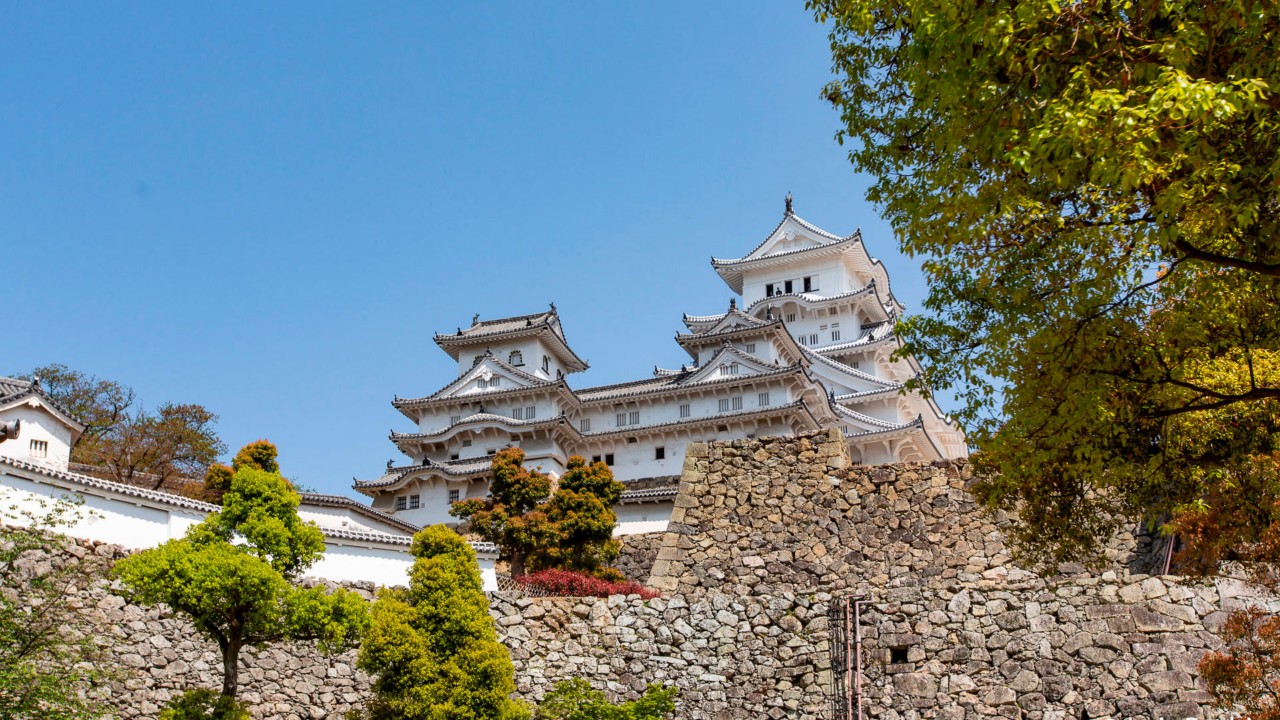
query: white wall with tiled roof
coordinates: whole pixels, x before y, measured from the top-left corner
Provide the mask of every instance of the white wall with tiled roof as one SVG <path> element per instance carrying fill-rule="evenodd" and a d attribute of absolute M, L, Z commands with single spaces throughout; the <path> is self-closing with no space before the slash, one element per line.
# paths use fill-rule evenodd
<path fill-rule="evenodd" d="M 219 507 L 168 493 L 138 488 L 18 460 L 0 457 L 0 510 L 7 522 L 20 521 L 21 510 L 42 516 L 61 498 L 78 503 L 72 523 L 60 530 L 70 536 L 106 542 L 132 549 L 150 548 L 181 536 Z M 347 526 L 341 526 L 342 514 L 325 515 L 323 506 L 305 506 L 300 513 L 306 519 L 327 521 L 317 522 L 325 536 L 325 554 L 309 570 L 307 576 L 342 582 L 364 581 L 384 585 L 406 585 L 413 559 L 408 551 L 411 537 L 398 527 L 392 533 L 375 530 L 371 519 L 349 512 Z M 486 591 L 497 590 L 495 569 L 498 553 L 492 545 L 474 543 Z M 360 517 L 358 526 L 350 521 Z"/>
<path fill-rule="evenodd" d="M 62 469 L 68 468 L 71 448 L 75 437 L 73 429 L 46 408 L 43 400 L 39 396 L 31 395 L 7 405 L 0 403 L 0 423 L 17 420 L 21 423 L 19 437 L 0 442 L 0 455 L 48 465 Z"/>

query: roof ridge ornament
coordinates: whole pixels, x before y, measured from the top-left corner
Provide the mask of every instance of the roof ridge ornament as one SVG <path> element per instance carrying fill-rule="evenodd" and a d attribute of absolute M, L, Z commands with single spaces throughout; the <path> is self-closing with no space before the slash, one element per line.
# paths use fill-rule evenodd
<path fill-rule="evenodd" d="M 729 311 L 732 312 L 736 311 L 737 307 L 736 302 L 736 298 L 731 297 L 729 305 Z"/>
<path fill-rule="evenodd" d="M 479 324 L 480 314 L 476 312 L 473 316 L 472 325 L 473 327 Z"/>
<path fill-rule="evenodd" d="M 793 204 L 793 199 L 792 195 L 789 190 L 785 198 L 785 215 L 794 215 Z"/>

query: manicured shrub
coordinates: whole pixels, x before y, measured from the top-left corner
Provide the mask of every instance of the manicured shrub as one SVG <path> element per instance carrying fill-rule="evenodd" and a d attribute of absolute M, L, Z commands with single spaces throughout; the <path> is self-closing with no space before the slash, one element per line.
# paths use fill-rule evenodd
<path fill-rule="evenodd" d="M 519 584 L 528 588 L 539 590 L 551 595 L 582 597 L 607 597 L 611 595 L 624 595 L 637 594 L 646 599 L 656 598 L 661 594 L 634 581 L 612 581 L 586 574 L 569 571 L 551 569 L 529 574 L 516 579 Z"/>

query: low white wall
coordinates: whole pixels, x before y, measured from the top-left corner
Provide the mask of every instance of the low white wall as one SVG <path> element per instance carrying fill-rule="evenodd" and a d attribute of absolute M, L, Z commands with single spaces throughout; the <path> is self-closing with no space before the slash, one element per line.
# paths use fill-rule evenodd
<path fill-rule="evenodd" d="M 168 540 L 182 537 L 190 527 L 202 521 L 208 513 L 198 508 L 185 508 L 160 500 L 133 497 L 102 488 L 77 483 L 73 477 L 51 476 L 25 470 L 21 476 L 0 465 L 0 508 L 7 522 L 13 522 L 22 510 L 37 515 L 47 512 L 58 499 L 82 499 L 71 525 L 60 529 L 67 535 L 110 543 L 133 549 L 152 548 Z M 326 537 L 326 553 L 306 574 L 313 577 L 336 581 L 364 581 L 384 585 L 406 585 L 412 560 L 407 544 L 390 543 L 373 538 L 347 539 L 330 532 Z M 496 553 L 478 551 L 477 556 L 485 591 L 498 590 L 495 571 Z"/>
<path fill-rule="evenodd" d="M 617 517 L 617 524 L 613 533 L 614 537 L 637 534 L 656 532 L 665 532 L 668 526 L 673 506 L 672 502 L 634 503 L 619 504 L 613 508 Z"/>

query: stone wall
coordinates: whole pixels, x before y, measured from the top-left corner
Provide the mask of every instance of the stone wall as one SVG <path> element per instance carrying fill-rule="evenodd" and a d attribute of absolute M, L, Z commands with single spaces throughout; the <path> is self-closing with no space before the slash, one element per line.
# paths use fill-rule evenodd
<path fill-rule="evenodd" d="M 1052 720 L 1085 717 L 1206 717 L 1206 695 L 1196 686 L 1195 665 L 1204 650 L 1218 645 L 1212 629 L 1242 589 L 1234 583 L 1196 584 L 1128 572 L 1144 543 L 1122 534 L 1110 551 L 1110 570 L 1045 579 L 1014 565 L 1000 537 L 1004 518 L 982 514 L 967 492 L 967 464 L 851 466 L 839 434 L 691 445 L 669 532 L 662 534 L 651 580 L 666 596 L 645 602 L 636 596 L 603 599 L 529 598 L 494 593 L 491 610 L 516 665 L 519 695 L 539 699 L 557 680 L 581 676 L 618 697 L 636 697 L 650 681 L 681 687 L 680 719 L 830 718 L 830 608 L 852 594 L 867 597 L 862 618 L 865 717 L 889 720 L 1001 717 Z M 121 718 L 153 717 L 158 706 L 178 689 L 216 684 L 219 677 L 217 649 L 179 618 L 124 603 L 101 578 L 84 587 L 77 600 L 96 614 L 126 679 L 115 699 Z M 354 652 L 327 659 L 303 644 L 245 653 L 242 690 L 261 720 L 337 718 L 364 698 L 368 679 L 353 669 Z M 641 558 L 654 537 L 633 544 L 632 556 Z M 89 551 L 110 556 L 118 549 L 87 544 Z"/>
<path fill-rule="evenodd" d="M 132 605 L 113 591 L 114 584 L 98 568 L 78 585 L 69 601 L 88 615 L 94 637 L 105 652 L 105 666 L 117 677 L 107 692 L 114 717 L 129 720 L 155 717 L 163 704 L 173 696 L 193 687 L 221 688 L 222 660 L 215 641 L 201 634 L 181 616 L 161 612 L 160 608 Z M 313 645 L 286 643 L 259 650 L 247 648 L 242 655 L 241 698 L 251 704 L 254 720 L 310 720 L 314 718 L 341 718 L 345 712 L 360 705 L 368 691 L 369 679 L 354 668 L 355 651 L 324 658 Z M 72 557 L 89 555 L 107 562 L 123 557 L 129 552 L 118 546 L 84 540 L 71 540 L 70 553 L 53 559 L 63 563 Z M 372 597 L 372 586 L 348 585 L 368 597 Z"/>
<path fill-rule="evenodd" d="M 660 532 L 625 535 L 618 538 L 622 544 L 621 552 L 614 565 L 626 578 L 643 583 L 647 582 L 662 542 L 665 533 Z"/>

